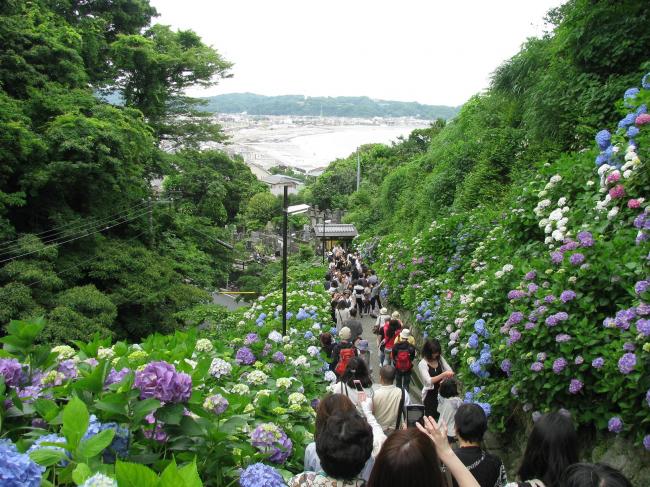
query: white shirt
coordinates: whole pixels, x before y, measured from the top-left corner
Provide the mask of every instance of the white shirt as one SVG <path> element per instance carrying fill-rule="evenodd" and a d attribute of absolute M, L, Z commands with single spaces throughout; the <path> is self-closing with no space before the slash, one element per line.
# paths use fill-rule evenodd
<path fill-rule="evenodd" d="M 439 420 L 442 421 L 444 420 L 447 426 L 448 436 L 456 436 L 455 421 L 455 416 L 456 412 L 462 403 L 463 401 L 458 397 L 445 398 L 438 394 L 438 407 L 437 409 L 440 414 Z"/>
<path fill-rule="evenodd" d="M 358 397 L 358 393 L 355 388 L 349 387 L 343 382 L 339 381 L 331 385 L 327 388 L 330 392 L 334 393 L 338 393 L 347 396 L 355 405 L 360 413 L 363 413 Z M 363 388 L 366 394 L 369 399 L 373 399 L 374 391 L 371 386 L 370 388 Z"/>
<path fill-rule="evenodd" d="M 428 365 L 426 359 L 422 358 L 418 364 L 418 371 L 423 385 L 422 394 L 422 401 L 423 401 L 428 391 L 434 389 L 435 385 L 431 380 L 428 370 Z M 440 356 L 440 362 L 442 365 L 442 371 L 452 370 L 450 366 L 442 356 Z"/>

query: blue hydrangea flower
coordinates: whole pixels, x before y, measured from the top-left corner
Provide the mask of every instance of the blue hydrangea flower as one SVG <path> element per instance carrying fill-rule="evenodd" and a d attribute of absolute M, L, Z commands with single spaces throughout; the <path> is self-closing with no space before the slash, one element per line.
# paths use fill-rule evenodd
<path fill-rule="evenodd" d="M 635 99 L 637 94 L 640 92 L 639 88 L 633 87 L 625 91 L 624 96 L 624 103 L 626 107 L 629 107 L 633 105 L 629 101 Z"/>
<path fill-rule="evenodd" d="M 619 129 L 625 129 L 634 124 L 637 116 L 635 113 L 628 113 L 624 118 L 619 121 L 618 126 Z"/>
<path fill-rule="evenodd" d="M 631 138 L 632 138 L 638 135 L 640 131 L 639 130 L 636 126 L 630 126 L 627 130 L 626 135 Z"/>
<path fill-rule="evenodd" d="M 478 335 L 475 333 L 473 333 L 470 337 L 468 341 L 468 346 L 475 349 L 478 348 L 479 343 L 478 340 Z"/>
<path fill-rule="evenodd" d="M 642 77 L 641 84 L 644 89 L 650 89 L 650 72 L 648 73 L 647 73 Z"/>
<path fill-rule="evenodd" d="M 601 150 L 606 150 L 611 144 L 611 133 L 607 130 L 601 130 L 596 134 L 595 138 L 596 142 Z"/>
<path fill-rule="evenodd" d="M 30 446 L 26 453 L 28 454 L 34 451 L 45 449 L 50 450 L 59 451 L 66 454 L 66 450 L 64 448 L 55 446 L 43 446 L 42 443 L 56 443 L 65 444 L 66 442 L 65 438 L 61 437 L 56 434 L 49 434 L 40 437 L 36 440 L 32 446 Z M 61 466 L 65 466 L 70 462 L 63 460 L 58 464 Z M 0 477 L 1 480 L 1 474 Z"/>
<path fill-rule="evenodd" d="M 105 475 L 100 473 L 96 473 L 96 474 L 86 480 L 80 487 L 118 487 L 117 482 L 113 479 Z"/>
<path fill-rule="evenodd" d="M 0 478 L 2 487 L 39 487 L 41 484 L 41 477 L 46 468 L 34 463 L 27 454 L 19 453 L 13 443 L 8 440 L 0 440 Z"/>
<path fill-rule="evenodd" d="M 115 434 L 111 443 L 104 451 L 102 456 L 105 463 L 115 463 L 116 458 L 125 459 L 128 455 L 130 433 L 128 429 L 120 426 L 116 422 L 100 423 L 95 415 L 91 415 L 87 431 L 83 438 L 85 440 L 89 439 L 102 431 L 109 429 L 113 429 Z"/>
<path fill-rule="evenodd" d="M 242 487 L 285 487 L 285 483 L 282 477 L 277 470 L 270 466 L 261 463 L 257 463 L 249 466 L 240 474 L 239 485 Z"/>

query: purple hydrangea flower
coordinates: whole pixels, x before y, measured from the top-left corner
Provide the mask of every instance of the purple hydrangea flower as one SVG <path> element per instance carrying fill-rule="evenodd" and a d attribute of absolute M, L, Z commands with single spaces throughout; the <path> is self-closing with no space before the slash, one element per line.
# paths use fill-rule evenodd
<path fill-rule="evenodd" d="M 576 266 L 581 264 L 585 261 L 585 257 L 583 254 L 579 253 L 575 253 L 570 256 L 569 260 L 572 265 Z"/>
<path fill-rule="evenodd" d="M 560 296 L 560 300 L 564 303 L 571 301 L 576 298 L 576 293 L 572 290 L 566 290 L 562 292 Z"/>
<path fill-rule="evenodd" d="M 203 406 L 208 410 L 212 412 L 216 415 L 220 415 L 228 408 L 229 404 L 228 400 L 220 394 L 215 394 L 205 399 Z"/>
<path fill-rule="evenodd" d="M 541 352 L 536 355 L 537 361 L 542 362 L 546 360 L 547 356 L 548 355 L 544 352 Z"/>
<path fill-rule="evenodd" d="M 508 345 L 511 345 L 515 343 L 521 339 L 521 332 L 515 328 L 514 328 L 509 331 Z"/>
<path fill-rule="evenodd" d="M 78 372 L 76 364 L 73 359 L 69 359 L 63 361 L 59 364 L 58 371 L 62 373 L 66 380 L 72 379 L 78 377 Z"/>
<path fill-rule="evenodd" d="M 113 367 L 106 378 L 105 382 L 105 386 L 108 386 L 112 384 L 121 382 L 131 371 L 131 370 L 127 368 L 123 368 L 119 371 L 117 371 Z"/>
<path fill-rule="evenodd" d="M 641 303 L 636 307 L 635 312 L 636 310 L 636 315 L 641 316 L 645 316 L 650 315 L 650 305 L 645 303 Z"/>
<path fill-rule="evenodd" d="M 577 237 L 581 247 L 590 247 L 594 245 L 594 241 L 593 237 L 591 233 L 586 231 L 583 231 L 578 233 Z"/>
<path fill-rule="evenodd" d="M 570 341 L 572 337 L 568 334 L 567 334 L 561 333 L 563 334 L 558 334 L 556 337 L 556 342 L 559 343 L 564 343 Z"/>
<path fill-rule="evenodd" d="M 631 352 L 635 351 L 636 347 L 636 346 L 634 343 L 630 342 L 625 342 L 622 347 L 624 351 Z"/>
<path fill-rule="evenodd" d="M 650 406 L 650 389 L 648 389 L 648 391 L 646 393 L 646 403 L 647 401 L 649 408 Z"/>
<path fill-rule="evenodd" d="M 508 359 L 504 359 L 501 363 L 500 367 L 502 371 L 506 373 L 508 375 L 510 375 L 510 373 L 512 365 L 511 361 Z"/>
<path fill-rule="evenodd" d="M 618 365 L 619 371 L 623 374 L 627 374 L 631 373 L 634 369 L 637 361 L 635 353 L 625 353 L 619 360 Z"/>
<path fill-rule="evenodd" d="M 536 277 L 536 271 L 532 270 L 525 274 L 524 279 L 530 281 L 535 279 Z"/>
<path fill-rule="evenodd" d="M 650 451 L 650 435 L 646 435 L 643 440 L 643 442 L 644 448 L 648 451 Z"/>
<path fill-rule="evenodd" d="M 521 299 L 527 296 L 527 295 L 524 291 L 518 290 L 512 290 L 508 292 L 507 298 L 510 300 L 514 300 Z"/>
<path fill-rule="evenodd" d="M 536 293 L 538 291 L 539 287 L 537 284 L 533 283 L 529 283 L 527 287 L 528 291 L 529 294 L 532 295 Z"/>
<path fill-rule="evenodd" d="M 530 369 L 535 372 L 540 372 L 543 368 L 543 364 L 539 362 L 535 362 L 531 365 Z"/>
<path fill-rule="evenodd" d="M 237 350 L 235 360 L 238 364 L 242 365 L 249 365 L 255 362 L 256 358 L 250 348 L 246 347 L 243 347 Z"/>
<path fill-rule="evenodd" d="M 559 251 L 563 253 L 568 251 L 572 251 L 578 248 L 579 246 L 578 242 L 577 242 L 570 240 L 559 247 Z"/>
<path fill-rule="evenodd" d="M 572 394 L 577 394 L 582 390 L 584 383 L 578 379 L 571 379 L 569 386 L 569 392 Z"/>
<path fill-rule="evenodd" d="M 616 416 L 611 418 L 610 418 L 608 422 L 608 429 L 609 431 L 617 434 L 621 432 L 623 428 L 623 422 L 621 418 Z"/>
<path fill-rule="evenodd" d="M 250 345 L 259 341 L 259 336 L 255 333 L 248 333 L 244 339 L 244 344 L 246 345 Z"/>
<path fill-rule="evenodd" d="M 553 364 L 552 368 L 554 373 L 558 374 L 562 372 L 566 367 L 568 364 L 567 360 L 564 358 L 560 357 L 553 362 Z"/>
<path fill-rule="evenodd" d="M 564 256 L 563 252 L 556 251 L 555 252 L 551 252 L 550 257 L 551 255 L 551 262 L 555 264 L 559 264 L 562 263 Z"/>
<path fill-rule="evenodd" d="M 263 423 L 255 428 L 250 434 L 251 444 L 259 449 L 263 453 L 269 454 L 268 460 L 274 463 L 284 463 L 292 452 L 292 442 L 281 428 L 272 423 Z"/>
<path fill-rule="evenodd" d="M 135 387 L 140 389 L 140 399 L 155 398 L 165 403 L 172 402 L 184 402 L 189 399 L 192 391 L 192 382 L 190 376 L 184 373 L 178 373 L 173 365 L 163 361 L 149 363 L 142 371 L 137 371 L 135 378 Z"/>
<path fill-rule="evenodd" d="M 279 352 L 274 353 L 272 357 L 273 361 L 277 363 L 283 363 L 286 361 L 286 357 L 285 356 L 282 352 L 278 351 Z"/>
<path fill-rule="evenodd" d="M 650 336 L 650 321 L 649 319 L 641 318 L 636 323 L 636 328 L 638 333 L 642 334 L 647 337 Z M 638 306 L 637 309 L 638 311 Z"/>
<path fill-rule="evenodd" d="M 557 298 L 553 295 L 551 294 L 544 297 L 544 302 L 548 304 L 549 304 L 553 303 L 556 299 Z"/>
<path fill-rule="evenodd" d="M 601 369 L 604 365 L 605 361 L 603 357 L 598 357 L 594 359 L 591 364 L 593 368 L 597 369 Z"/>
<path fill-rule="evenodd" d="M 650 281 L 646 280 L 641 280 L 643 281 L 638 281 L 635 285 L 635 292 L 639 295 L 647 291 L 650 286 Z"/>
<path fill-rule="evenodd" d="M 273 467 L 260 463 L 257 463 L 250 465 L 242 471 L 239 480 L 240 487 L 285 487 L 286 485 L 283 478 Z"/>
<path fill-rule="evenodd" d="M 4 376 L 4 381 L 6 385 L 13 387 L 18 387 L 22 383 L 24 375 L 22 370 L 22 366 L 18 360 L 11 358 L 0 358 L 0 375 Z"/>
<path fill-rule="evenodd" d="M 536 323 L 531 321 L 527 322 L 526 322 L 524 326 L 525 330 L 531 330 L 535 328 L 536 327 Z"/>
<path fill-rule="evenodd" d="M 516 311 L 511 314 L 506 323 L 506 325 L 514 325 L 520 323 L 524 318 L 524 316 L 522 312 Z"/>
<path fill-rule="evenodd" d="M 632 320 L 636 317 L 635 308 L 631 308 L 624 310 L 620 310 L 618 311 L 614 320 L 614 324 L 620 329 L 624 330 L 628 330 L 630 328 Z"/>

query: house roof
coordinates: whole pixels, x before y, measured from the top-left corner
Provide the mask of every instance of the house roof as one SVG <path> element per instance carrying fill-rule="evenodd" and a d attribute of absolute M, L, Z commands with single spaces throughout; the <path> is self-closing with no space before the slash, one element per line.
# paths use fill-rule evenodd
<path fill-rule="evenodd" d="M 338 238 L 336 237 L 353 238 L 359 234 L 353 224 L 339 224 L 334 223 L 330 224 L 325 224 L 325 232 L 324 234 L 326 238 Z M 318 238 L 322 238 L 323 234 L 323 224 L 317 224 L 312 227 L 312 229 L 317 239 Z"/>

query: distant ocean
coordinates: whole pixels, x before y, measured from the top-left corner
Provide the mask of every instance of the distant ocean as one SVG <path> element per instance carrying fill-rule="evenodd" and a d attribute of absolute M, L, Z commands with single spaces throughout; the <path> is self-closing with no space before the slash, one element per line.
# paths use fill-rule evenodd
<path fill-rule="evenodd" d="M 400 136 L 408 137 L 412 130 L 428 126 L 428 122 L 424 122 L 420 125 L 396 126 L 369 126 L 365 125 L 302 127 L 283 127 L 278 130 L 258 129 L 245 129 L 245 137 L 239 137 L 237 132 L 231 133 L 236 144 L 242 146 L 256 154 L 256 162 L 266 168 L 279 164 L 302 168 L 308 170 L 327 165 L 338 158 L 344 158 L 356 151 L 357 147 L 365 144 L 376 143 L 389 144 Z"/>

